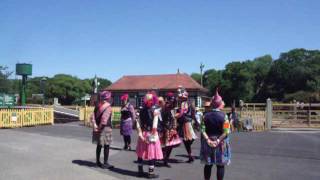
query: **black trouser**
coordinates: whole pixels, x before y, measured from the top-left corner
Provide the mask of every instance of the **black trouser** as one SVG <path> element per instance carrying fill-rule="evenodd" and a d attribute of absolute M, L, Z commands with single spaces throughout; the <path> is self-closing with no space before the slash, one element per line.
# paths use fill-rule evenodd
<path fill-rule="evenodd" d="M 204 170 L 204 176 L 205 180 L 210 180 L 211 174 L 212 169 L 213 165 L 205 165 Z M 225 169 L 224 166 L 217 165 L 217 172 L 216 177 L 217 175 L 217 180 L 223 180 L 224 176 Z"/>
<path fill-rule="evenodd" d="M 104 163 L 107 163 L 108 162 L 109 152 L 110 146 L 108 145 L 104 145 Z M 98 144 L 96 148 L 96 162 L 99 163 L 100 163 L 100 156 L 102 147 L 103 146 Z"/>
<path fill-rule="evenodd" d="M 156 160 L 149 160 L 148 163 L 149 166 L 155 166 Z M 141 165 L 142 167 L 143 163 L 143 159 L 142 158 L 138 158 L 137 162 L 138 160 L 138 165 Z"/>
<path fill-rule="evenodd" d="M 167 163 L 168 161 L 173 148 L 172 146 L 168 146 L 170 147 L 166 147 L 162 148 L 162 149 L 164 156 L 164 162 Z"/>
<path fill-rule="evenodd" d="M 183 143 L 184 142 L 185 147 L 189 157 L 190 159 L 192 152 L 191 146 L 194 140 L 189 140 L 185 141 L 184 139 Z"/>
<path fill-rule="evenodd" d="M 131 141 L 131 136 L 129 135 L 123 135 L 124 145 L 125 143 L 125 147 L 126 149 L 129 145 L 130 147 Z"/>
<path fill-rule="evenodd" d="M 149 169 L 149 173 L 153 173 L 154 172 L 154 168 L 155 166 L 156 160 L 150 160 L 148 161 Z M 143 159 L 142 158 L 138 158 L 137 163 L 138 161 L 138 166 L 142 167 L 143 165 Z"/>

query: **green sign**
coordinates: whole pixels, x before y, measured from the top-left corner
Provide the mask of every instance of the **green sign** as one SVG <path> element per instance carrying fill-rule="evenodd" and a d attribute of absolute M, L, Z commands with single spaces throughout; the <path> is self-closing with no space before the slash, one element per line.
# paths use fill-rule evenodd
<path fill-rule="evenodd" d="M 4 94 L 0 94 L 0 106 L 15 106 L 16 104 L 16 97 L 14 95 Z"/>

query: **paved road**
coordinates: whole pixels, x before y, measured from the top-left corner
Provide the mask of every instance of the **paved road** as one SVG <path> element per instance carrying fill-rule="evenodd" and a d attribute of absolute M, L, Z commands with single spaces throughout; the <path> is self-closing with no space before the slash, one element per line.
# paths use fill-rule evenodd
<path fill-rule="evenodd" d="M 117 167 L 112 171 L 99 169 L 94 166 L 94 154 L 95 146 L 90 143 L 90 129 L 82 126 L 77 123 L 57 124 L 53 126 L 46 126 L 16 129 L 10 130 L 0 130 L 0 179 L 16 180 L 23 179 L 57 179 L 61 180 L 72 179 L 137 179 L 136 174 L 137 168 L 135 163 L 136 157 L 135 152 L 122 151 L 118 149 L 122 146 L 122 139 L 119 134 L 118 130 L 114 130 L 114 147 L 111 152 L 110 162 Z M 316 180 L 320 179 L 320 131 L 297 131 L 293 130 L 287 131 L 281 131 L 272 132 L 242 133 L 232 134 L 232 164 L 227 167 L 225 180 L 268 180 L 272 179 L 279 180 L 299 180 L 303 179 L 308 180 Z M 186 179 L 195 180 L 202 179 L 202 171 L 203 167 L 197 159 L 194 164 L 183 163 L 186 160 L 184 147 L 180 146 L 173 151 L 172 158 L 172 168 L 161 167 L 161 162 L 156 170 L 160 175 L 159 179 L 172 180 Z M 194 155 L 199 155 L 199 141 L 196 141 L 193 146 Z"/>
<path fill-rule="evenodd" d="M 74 117 L 79 117 L 79 111 L 63 107 L 64 106 L 60 106 L 54 105 L 53 108 L 54 108 L 54 112 L 57 113 L 63 114 Z"/>

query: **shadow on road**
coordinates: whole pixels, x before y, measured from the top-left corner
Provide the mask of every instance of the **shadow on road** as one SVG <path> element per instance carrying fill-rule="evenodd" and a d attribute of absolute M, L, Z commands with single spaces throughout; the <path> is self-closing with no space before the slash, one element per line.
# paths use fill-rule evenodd
<path fill-rule="evenodd" d="M 111 169 L 108 169 L 112 172 L 126 176 L 138 177 L 138 173 L 137 171 L 133 171 L 119 168 L 117 167 L 115 167 Z M 83 166 L 91 168 L 95 168 L 99 169 L 101 168 L 98 168 L 95 162 L 83 160 L 73 160 L 72 163 L 75 164 L 80 165 L 78 166 Z"/>
<path fill-rule="evenodd" d="M 138 177 L 138 172 L 136 171 L 134 171 L 123 169 L 116 167 L 112 169 L 109 170 L 112 172 L 127 176 Z"/>
<path fill-rule="evenodd" d="M 84 160 L 73 160 L 72 163 L 74 164 L 78 164 L 76 165 L 90 167 L 92 168 L 93 167 L 97 167 L 95 162 L 88 161 Z"/>
<path fill-rule="evenodd" d="M 171 157 L 168 161 L 168 163 L 172 164 L 176 164 L 185 163 L 184 161 L 177 159 L 171 159 Z M 158 167 L 165 167 L 165 166 L 162 160 L 157 160 L 155 166 Z M 149 162 L 147 161 L 143 161 L 143 165 L 144 165 L 148 166 L 149 164 Z M 133 161 L 134 164 L 138 164 L 138 161 Z"/>
<path fill-rule="evenodd" d="M 187 155 L 176 155 L 176 157 L 180 157 L 189 158 L 189 156 Z M 197 160 L 201 158 L 198 156 L 192 156 Z"/>
<path fill-rule="evenodd" d="M 111 146 L 110 149 L 113 150 L 122 151 L 124 149 L 117 147 Z"/>

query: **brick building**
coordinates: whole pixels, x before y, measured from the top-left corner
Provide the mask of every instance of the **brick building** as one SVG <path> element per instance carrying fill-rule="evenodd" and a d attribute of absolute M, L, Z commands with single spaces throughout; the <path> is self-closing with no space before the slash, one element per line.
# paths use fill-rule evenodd
<path fill-rule="evenodd" d="M 144 96 L 148 91 L 152 90 L 156 91 L 159 96 L 164 96 L 168 92 L 172 92 L 176 93 L 179 86 L 183 87 L 188 91 L 190 100 L 195 103 L 196 106 L 201 106 L 204 98 L 208 98 L 206 96 L 208 90 L 204 88 L 198 83 L 194 80 L 188 75 L 183 73 L 178 73 L 176 74 L 150 75 L 124 76 L 105 89 L 112 92 L 113 101 L 115 106 L 120 106 L 120 98 L 123 93 L 128 93 L 130 98 L 130 102 L 137 107 L 141 105 Z"/>

